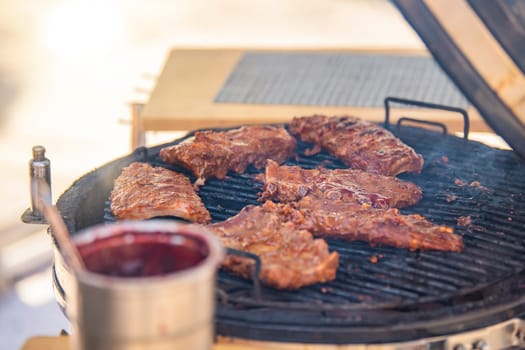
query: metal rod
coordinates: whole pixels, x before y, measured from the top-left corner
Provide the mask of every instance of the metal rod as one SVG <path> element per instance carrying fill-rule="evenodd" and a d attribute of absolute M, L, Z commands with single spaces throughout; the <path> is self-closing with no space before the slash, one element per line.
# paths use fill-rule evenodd
<path fill-rule="evenodd" d="M 64 261 L 76 272 L 86 270 L 85 265 L 76 247 L 70 239 L 70 234 L 57 208 L 52 204 L 49 185 L 42 179 L 37 178 L 32 180 L 32 187 L 37 199 L 37 206 L 44 216 L 49 224 L 50 224 L 52 233 L 57 242 L 64 257 Z"/>

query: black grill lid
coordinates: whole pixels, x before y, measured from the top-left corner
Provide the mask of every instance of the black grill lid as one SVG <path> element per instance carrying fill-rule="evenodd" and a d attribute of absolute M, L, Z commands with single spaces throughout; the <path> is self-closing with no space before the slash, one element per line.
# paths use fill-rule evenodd
<path fill-rule="evenodd" d="M 519 0 L 485 1 L 459 0 L 451 3 L 438 0 L 394 0 L 396 5 L 421 38 L 436 60 L 477 109 L 491 128 L 507 141 L 516 152 L 525 158 L 525 4 Z"/>

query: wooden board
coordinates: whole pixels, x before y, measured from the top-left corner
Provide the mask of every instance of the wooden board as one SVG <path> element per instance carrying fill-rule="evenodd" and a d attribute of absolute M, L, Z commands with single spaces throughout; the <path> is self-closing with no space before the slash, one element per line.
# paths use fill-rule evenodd
<path fill-rule="evenodd" d="M 386 50 L 368 50 L 329 48 L 318 49 L 306 48 L 282 49 L 210 49 L 174 48 L 170 52 L 149 100 L 141 112 L 139 126 L 142 131 L 154 131 L 191 130 L 212 127 L 226 127 L 247 124 L 289 122 L 294 116 L 321 113 L 332 115 L 350 114 L 374 121 L 382 121 L 384 117 L 384 108 L 363 108 L 342 106 L 305 106 L 291 105 L 214 103 L 215 97 L 243 54 L 248 51 L 281 52 L 301 51 L 322 52 L 353 52 L 396 55 L 428 55 L 427 51 L 384 49 Z M 463 127 L 462 119 L 453 113 L 430 111 L 418 111 L 414 114 L 414 109 L 395 108 L 394 121 L 396 116 L 418 116 L 428 120 L 444 122 L 452 132 L 461 131 Z M 471 131 L 491 131 L 474 108 L 469 113 L 471 121 Z"/>
<path fill-rule="evenodd" d="M 312 349 L 331 350 L 343 350 L 345 346 L 329 345 L 318 345 L 296 344 L 290 344 L 266 342 L 238 341 L 231 341 L 224 339 L 215 345 L 214 343 L 212 350 L 308 350 Z M 59 336 L 55 337 L 49 336 L 31 337 L 23 346 L 20 350 L 71 350 L 68 336 Z"/>

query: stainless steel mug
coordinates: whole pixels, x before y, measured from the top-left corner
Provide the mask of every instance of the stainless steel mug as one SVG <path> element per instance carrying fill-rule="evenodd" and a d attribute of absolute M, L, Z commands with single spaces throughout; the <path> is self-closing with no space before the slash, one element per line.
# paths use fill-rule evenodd
<path fill-rule="evenodd" d="M 210 349 L 212 345 L 214 329 L 215 275 L 224 253 L 219 240 L 202 226 L 159 220 L 121 222 L 91 227 L 74 235 L 74 240 L 89 269 L 74 274 L 71 293 L 67 295 L 67 313 L 72 325 L 71 345 L 73 350 L 96 350 L 109 349 L 113 350 Z M 199 250 L 201 257 L 195 256 L 195 249 Z M 174 253 L 167 255 L 171 248 Z M 156 250 L 160 246 L 164 251 Z"/>

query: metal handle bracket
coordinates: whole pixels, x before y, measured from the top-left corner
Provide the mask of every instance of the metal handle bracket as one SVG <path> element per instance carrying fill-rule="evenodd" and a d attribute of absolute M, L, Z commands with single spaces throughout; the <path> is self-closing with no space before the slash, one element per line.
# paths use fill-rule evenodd
<path fill-rule="evenodd" d="M 441 110 L 458 113 L 462 115 L 464 123 L 463 132 L 463 138 L 468 140 L 469 131 L 470 127 L 470 123 L 467 111 L 461 108 L 427 102 L 418 101 L 390 96 L 385 98 L 384 102 L 385 110 L 385 121 L 384 123 L 386 128 L 389 128 L 390 124 L 390 103 L 395 103 L 415 106 L 424 108 Z M 417 122 L 434 126 L 438 126 L 446 131 L 446 126 L 441 123 L 421 120 L 417 119 L 409 118 L 404 117 L 404 120 L 409 120 L 413 122 Z M 398 129 L 400 126 L 400 120 L 397 125 Z"/>
<path fill-rule="evenodd" d="M 261 289 L 259 277 L 261 266 L 261 261 L 259 257 L 255 254 L 231 248 L 226 248 L 226 252 L 228 255 L 232 255 L 253 260 L 254 262 L 252 274 L 253 292 L 253 296 L 256 301 L 259 301 L 261 298 Z"/>

